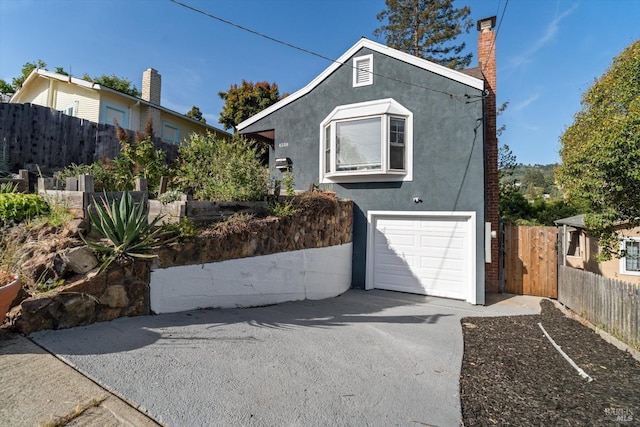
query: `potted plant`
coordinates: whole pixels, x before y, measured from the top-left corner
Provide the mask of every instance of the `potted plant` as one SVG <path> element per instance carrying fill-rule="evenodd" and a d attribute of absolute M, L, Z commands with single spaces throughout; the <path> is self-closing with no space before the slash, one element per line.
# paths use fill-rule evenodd
<path fill-rule="evenodd" d="M 20 280 L 18 275 L 2 270 L 0 270 L 0 324 L 3 323 L 11 304 L 17 295 L 21 285 Z"/>

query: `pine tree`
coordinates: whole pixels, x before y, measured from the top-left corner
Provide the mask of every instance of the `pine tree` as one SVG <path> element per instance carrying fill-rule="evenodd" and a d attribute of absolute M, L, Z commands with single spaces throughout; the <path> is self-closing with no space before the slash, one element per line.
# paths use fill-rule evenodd
<path fill-rule="evenodd" d="M 377 14 L 377 19 L 388 23 L 374 31 L 374 37 L 384 37 L 388 46 L 454 69 L 462 69 L 469 66 L 473 54 L 464 54 L 465 43 L 456 44 L 452 41 L 461 33 L 467 33 L 472 26 L 472 22 L 469 17 L 471 9 L 467 6 L 459 9 L 453 7 L 453 0 L 385 0 L 388 8 Z"/>

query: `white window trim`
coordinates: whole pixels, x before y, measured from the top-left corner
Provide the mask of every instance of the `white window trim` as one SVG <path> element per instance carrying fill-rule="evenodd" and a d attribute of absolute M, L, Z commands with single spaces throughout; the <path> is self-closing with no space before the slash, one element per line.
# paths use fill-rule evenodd
<path fill-rule="evenodd" d="M 620 274 L 627 275 L 631 275 L 638 276 L 640 275 L 640 271 L 636 271 L 632 270 L 631 271 L 627 271 L 626 266 L 626 257 L 621 257 L 620 260 L 620 266 L 619 268 Z M 621 247 L 621 251 L 626 249 L 626 241 L 640 242 L 640 238 L 631 238 L 627 237 L 622 239 L 620 243 Z"/>
<path fill-rule="evenodd" d="M 162 124 L 162 139 L 167 142 L 178 144 L 180 143 L 180 127 L 172 123 L 163 121 Z M 171 128 L 175 130 L 176 140 L 170 139 L 168 139 L 165 135 L 166 128 Z"/>
<path fill-rule="evenodd" d="M 413 113 L 391 98 L 383 99 L 339 106 L 334 109 L 320 124 L 319 134 L 319 183 L 354 182 L 378 182 L 413 181 Z M 405 170 L 366 170 L 335 172 L 329 173 L 325 172 L 325 127 L 332 122 L 341 120 L 365 118 L 384 115 L 387 119 L 391 116 L 399 116 L 405 118 Z M 388 164 L 389 158 L 388 138 L 381 146 L 381 159 L 384 164 Z M 332 160 L 336 151 L 332 151 Z"/>
<path fill-rule="evenodd" d="M 353 58 L 353 87 L 360 87 L 364 86 L 373 85 L 374 74 L 373 63 L 373 53 L 368 55 L 361 56 Z M 362 82 L 358 82 L 359 68 L 359 63 L 363 62 L 368 61 L 369 65 L 369 70 L 367 70 L 368 78 Z"/>

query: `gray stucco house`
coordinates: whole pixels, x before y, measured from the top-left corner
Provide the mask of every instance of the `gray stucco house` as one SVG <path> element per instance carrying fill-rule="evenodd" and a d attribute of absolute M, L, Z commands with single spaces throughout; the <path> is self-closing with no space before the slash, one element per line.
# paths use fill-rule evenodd
<path fill-rule="evenodd" d="M 306 86 L 238 125 L 238 131 L 250 138 L 267 141 L 271 147 L 270 164 L 277 179 L 276 160 L 291 162 L 297 189 L 306 189 L 312 183 L 331 188 L 337 195 L 354 201 L 354 220 L 352 262 L 352 287 L 370 289 L 377 288 L 460 299 L 475 304 L 484 304 L 485 291 L 497 291 L 497 144 L 495 134 L 495 35 L 492 28 L 496 18 L 479 21 L 479 67 L 465 72 L 456 71 L 363 38 Z"/>

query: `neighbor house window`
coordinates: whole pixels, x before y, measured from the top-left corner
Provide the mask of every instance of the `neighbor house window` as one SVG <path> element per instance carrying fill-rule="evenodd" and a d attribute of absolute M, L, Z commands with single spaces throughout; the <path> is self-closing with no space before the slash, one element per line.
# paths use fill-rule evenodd
<path fill-rule="evenodd" d="M 60 110 L 62 112 L 67 115 L 77 117 L 78 103 L 78 101 L 74 101 L 73 103 L 66 107 Z"/>
<path fill-rule="evenodd" d="M 369 85 L 373 85 L 373 55 L 367 55 L 363 56 L 354 58 L 353 63 L 353 86 L 356 87 Z"/>
<path fill-rule="evenodd" d="M 129 128 L 128 119 L 128 110 L 123 107 L 111 104 L 104 103 L 102 107 L 102 118 L 101 122 L 107 124 L 114 125 L 114 120 L 122 128 Z"/>
<path fill-rule="evenodd" d="M 640 239 L 626 239 L 622 241 L 622 247 L 624 256 L 621 260 L 621 274 L 640 275 Z"/>
<path fill-rule="evenodd" d="M 412 113 L 391 98 L 337 107 L 321 124 L 321 163 L 320 168 L 321 182 L 354 181 L 396 181 L 412 179 Z"/>
<path fill-rule="evenodd" d="M 581 249 L 580 238 L 581 234 L 580 230 L 572 230 L 568 232 L 568 243 L 567 256 L 581 257 Z"/>
<path fill-rule="evenodd" d="M 162 134 L 162 139 L 168 142 L 176 143 L 176 144 L 180 142 L 179 128 L 172 124 L 163 121 Z"/>

